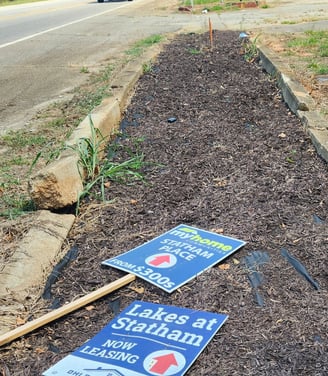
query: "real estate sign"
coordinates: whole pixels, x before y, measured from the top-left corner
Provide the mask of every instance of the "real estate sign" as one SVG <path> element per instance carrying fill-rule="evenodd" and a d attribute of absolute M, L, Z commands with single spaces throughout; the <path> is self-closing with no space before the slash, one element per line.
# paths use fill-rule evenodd
<path fill-rule="evenodd" d="M 227 315 L 138 301 L 135 301 L 113 320 L 93 338 L 84 344 L 74 352 L 63 359 L 42 374 L 46 376 L 63 375 L 93 376 L 97 375 L 108 376 L 146 376 L 153 375 L 168 376 L 172 375 L 181 376 L 185 373 L 227 319 Z"/>
<path fill-rule="evenodd" d="M 170 293 L 189 281 L 197 275 L 226 258 L 243 246 L 245 242 L 240 240 L 185 225 L 179 225 L 171 230 L 131 250 L 116 257 L 107 260 L 101 263 L 133 274 L 157 286 Z"/>

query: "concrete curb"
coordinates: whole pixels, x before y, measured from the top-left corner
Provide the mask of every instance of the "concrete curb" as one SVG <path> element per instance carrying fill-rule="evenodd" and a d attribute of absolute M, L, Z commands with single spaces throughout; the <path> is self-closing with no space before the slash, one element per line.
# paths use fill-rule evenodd
<path fill-rule="evenodd" d="M 50 266 L 57 262 L 62 255 L 61 252 L 62 246 L 75 220 L 75 216 L 68 214 L 61 215 L 52 213 L 48 211 L 40 211 L 35 215 L 32 225 L 23 239 L 18 246 L 10 263 L 5 265 L 0 275 L 0 299 L 2 307 L 0 334 L 7 332 L 15 326 L 18 311 L 23 314 L 26 310 L 26 305 L 31 297 L 41 294 L 40 290 L 49 272 Z"/>
<path fill-rule="evenodd" d="M 284 99 L 292 112 L 298 116 L 306 132 L 309 136 L 319 155 L 328 163 L 328 126 L 327 122 L 315 109 L 315 102 L 302 85 L 287 74 L 290 72 L 287 65 L 283 63 L 281 59 L 274 53 L 264 46 L 259 46 L 259 51 L 261 62 L 263 67 L 268 73 L 276 78 Z"/>

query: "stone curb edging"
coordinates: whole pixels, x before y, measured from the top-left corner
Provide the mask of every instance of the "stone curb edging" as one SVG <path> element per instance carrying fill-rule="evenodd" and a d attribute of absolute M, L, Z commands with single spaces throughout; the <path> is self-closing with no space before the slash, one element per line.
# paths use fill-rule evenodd
<path fill-rule="evenodd" d="M 1 319 L 0 334 L 6 333 L 14 327 L 17 323 L 16 321 L 19 314 L 23 317 L 26 312 L 26 304 L 35 296 L 41 296 L 40 291 L 42 284 L 48 276 L 50 267 L 60 260 L 62 246 L 75 220 L 75 216 L 70 214 L 56 214 L 43 210 L 36 213 L 33 219 L 33 223 L 15 251 L 10 263 L 6 264 L 0 274 L 0 299 L 2 312 Z"/>
<path fill-rule="evenodd" d="M 328 125 L 326 121 L 315 109 L 315 103 L 312 97 L 307 92 L 303 86 L 292 78 L 286 74 L 290 72 L 286 64 L 284 64 L 280 58 L 265 46 L 259 46 L 259 54 L 263 68 L 271 75 L 277 79 L 278 85 L 282 92 L 283 98 L 293 113 L 298 116 L 306 132 L 309 136 L 319 155 L 328 163 Z"/>

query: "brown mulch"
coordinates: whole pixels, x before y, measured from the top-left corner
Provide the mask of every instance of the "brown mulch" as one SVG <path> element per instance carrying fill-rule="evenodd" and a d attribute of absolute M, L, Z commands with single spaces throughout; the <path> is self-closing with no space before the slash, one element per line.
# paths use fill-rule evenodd
<path fill-rule="evenodd" d="M 316 153 L 299 120 L 288 110 L 273 79 L 266 74 L 257 61 L 245 62 L 237 32 L 215 32 L 213 48 L 209 48 L 208 34 L 182 34 L 164 48 L 152 70 L 141 78 L 126 114 L 124 136 L 119 141 L 125 148 L 118 148 L 116 159 L 122 159 L 128 148 L 142 152 L 147 163 L 144 168 L 146 183 L 138 182 L 122 185 L 112 182 L 107 194 L 112 203 L 97 206 L 94 201 L 84 204 L 69 239 L 71 245 L 77 245 L 78 255 L 63 271 L 52 289 L 53 297 L 49 304 L 68 302 L 122 276 L 123 272 L 101 266 L 103 260 L 131 249 L 182 223 L 217 232 L 246 241 L 246 245 L 220 266 L 213 267 L 173 293 L 169 294 L 140 279 L 91 305 L 28 335 L 0 349 L 0 374 L 5 375 L 38 375 L 92 337 L 113 318 L 112 301 L 119 298 L 121 310 L 137 299 L 146 301 L 229 314 L 229 319 L 188 371 L 187 376 L 280 375 L 328 375 L 327 248 L 328 241 L 327 214 L 328 199 L 327 194 L 328 178 L 327 165 Z M 263 279 L 258 291 L 263 300 L 263 305 L 256 297 L 244 259 L 256 251 L 269 256 L 269 261 L 257 269 Z M 305 266 L 309 274 L 319 285 L 318 290 L 296 270 L 280 253 L 285 248 Z"/>

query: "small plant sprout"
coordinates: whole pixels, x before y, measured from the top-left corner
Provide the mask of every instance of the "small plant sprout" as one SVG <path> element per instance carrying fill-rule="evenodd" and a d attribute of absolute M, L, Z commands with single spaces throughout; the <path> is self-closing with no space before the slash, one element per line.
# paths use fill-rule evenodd
<path fill-rule="evenodd" d="M 256 60 L 258 56 L 258 50 L 256 44 L 259 36 L 258 36 L 253 40 L 246 39 L 244 43 L 243 42 L 244 52 L 244 57 L 247 62 L 252 62 Z"/>
<path fill-rule="evenodd" d="M 153 68 L 153 65 L 151 61 L 150 62 L 144 63 L 143 66 L 143 73 L 148 73 L 152 72 Z"/>
<path fill-rule="evenodd" d="M 292 149 L 288 155 L 287 154 L 286 161 L 289 163 L 295 163 L 295 159 L 297 152 L 294 148 L 293 151 Z"/>
<path fill-rule="evenodd" d="M 114 181 L 125 184 L 134 180 L 143 180 L 143 176 L 141 172 L 144 162 L 144 157 L 142 153 L 138 153 L 132 156 L 131 150 L 128 151 L 129 158 L 122 162 L 118 162 L 108 159 L 101 160 L 101 156 L 107 146 L 108 139 L 104 138 L 99 130 L 95 126 L 89 114 L 91 134 L 89 138 L 81 138 L 78 143 L 70 148 L 77 152 L 79 159 L 78 163 L 82 180 L 84 181 L 83 189 L 77 200 L 77 214 L 80 206 L 81 199 L 89 195 L 94 187 L 99 186 L 100 194 L 100 198 L 105 202 L 105 189 L 108 181 Z M 115 156 L 116 153 L 109 150 L 107 155 Z M 118 147 L 114 144 L 115 151 Z"/>
<path fill-rule="evenodd" d="M 203 53 L 198 49 L 194 48 L 189 48 L 188 51 L 190 54 L 195 55 Z"/>
<path fill-rule="evenodd" d="M 83 66 L 82 68 L 81 66 L 80 72 L 83 73 L 89 73 L 89 71 L 88 67 Z"/>
<path fill-rule="evenodd" d="M 106 145 L 106 139 L 102 135 L 99 129 L 95 127 L 92 118 L 89 114 L 90 129 L 91 133 L 89 138 L 85 137 L 78 140 L 77 144 L 71 147 L 79 154 L 79 165 L 82 169 L 82 174 L 86 176 L 86 180 L 93 180 L 97 175 L 99 171 L 100 157 L 104 150 Z"/>

